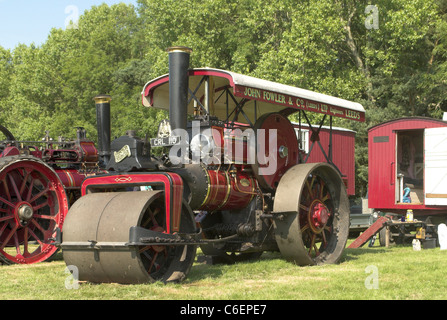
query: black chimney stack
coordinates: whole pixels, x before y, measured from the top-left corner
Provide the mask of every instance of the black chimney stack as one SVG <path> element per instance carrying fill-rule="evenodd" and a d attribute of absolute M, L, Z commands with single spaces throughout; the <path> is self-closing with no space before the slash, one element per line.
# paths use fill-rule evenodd
<path fill-rule="evenodd" d="M 188 88 L 188 80 L 189 58 L 192 51 L 189 47 L 177 46 L 168 48 L 169 58 L 169 113 L 171 129 L 187 129 L 187 110 Z"/>
<path fill-rule="evenodd" d="M 94 98 L 96 107 L 97 122 L 98 142 L 98 150 L 101 161 L 106 165 L 109 162 L 111 154 L 111 129 L 110 106 L 111 96 L 107 95 L 99 95 Z"/>

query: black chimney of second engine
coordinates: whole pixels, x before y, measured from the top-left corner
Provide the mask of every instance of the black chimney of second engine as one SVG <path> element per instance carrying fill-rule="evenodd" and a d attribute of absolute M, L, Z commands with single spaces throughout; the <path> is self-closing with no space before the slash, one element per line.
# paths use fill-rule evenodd
<path fill-rule="evenodd" d="M 169 54 L 169 113 L 171 129 L 187 129 L 187 110 L 188 88 L 188 78 L 189 60 L 192 49 L 187 47 L 177 46 L 168 48 L 167 50 Z"/>
<path fill-rule="evenodd" d="M 111 97 L 108 95 L 99 95 L 94 98 L 96 107 L 97 121 L 98 145 L 98 150 L 100 159 L 103 163 L 103 165 L 107 164 L 110 159 L 111 153 L 111 130 L 110 109 L 110 105 Z"/>

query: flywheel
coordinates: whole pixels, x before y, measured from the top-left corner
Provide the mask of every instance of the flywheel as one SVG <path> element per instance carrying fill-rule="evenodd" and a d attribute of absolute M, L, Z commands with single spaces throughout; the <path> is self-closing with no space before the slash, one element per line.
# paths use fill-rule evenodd
<path fill-rule="evenodd" d="M 5 139 L 9 141 L 14 141 L 16 140 L 12 133 L 5 127 L 1 125 L 0 126 L 0 132 L 4 134 L 3 135 L 7 138 Z"/>
<path fill-rule="evenodd" d="M 298 142 L 294 128 L 289 120 L 284 116 L 278 113 L 269 113 L 260 117 L 254 125 L 254 129 L 257 135 L 256 161 L 252 165 L 253 173 L 262 187 L 268 190 L 274 190 L 278 184 L 283 174 L 291 167 L 297 164 L 299 159 L 299 153 Z"/>
<path fill-rule="evenodd" d="M 350 213 L 349 202 L 345 187 L 339 174 L 331 165 L 323 163 L 312 163 L 308 164 L 299 164 L 289 169 L 280 181 L 275 195 L 274 206 L 274 213 L 278 215 L 274 220 L 275 236 L 280 252 L 287 260 L 292 261 L 299 265 L 307 265 L 335 263 L 339 260 L 345 247 L 349 231 L 349 217 Z"/>
<path fill-rule="evenodd" d="M 192 245 L 126 245 L 129 241 L 129 235 L 131 227 L 137 227 L 152 231 L 162 236 L 167 228 L 165 209 L 165 203 L 162 191 L 129 191 L 129 192 L 95 193 L 85 195 L 76 201 L 71 208 L 64 225 L 62 247 L 65 263 L 77 269 L 79 280 L 97 283 L 111 283 L 134 284 L 158 281 L 164 282 L 179 281 L 183 280 L 189 271 L 195 258 L 196 246 Z M 195 222 L 192 214 L 185 202 L 181 214 L 180 233 L 191 233 L 195 231 Z M 85 243 L 91 243 L 85 247 Z"/>
<path fill-rule="evenodd" d="M 63 185 L 54 170 L 37 158 L 22 156 L 7 156 L 0 159 L 0 260 L 7 264 L 15 263 L 24 264 L 30 264 L 44 261 L 51 257 L 58 249 L 53 243 L 56 236 L 57 228 L 61 229 L 68 210 L 68 200 Z"/>

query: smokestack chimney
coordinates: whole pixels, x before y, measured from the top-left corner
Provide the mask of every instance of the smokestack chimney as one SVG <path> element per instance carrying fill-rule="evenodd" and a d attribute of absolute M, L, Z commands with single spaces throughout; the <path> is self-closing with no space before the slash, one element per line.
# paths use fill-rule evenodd
<path fill-rule="evenodd" d="M 187 47 L 177 46 L 168 48 L 167 50 L 169 54 L 169 113 L 171 129 L 187 129 L 187 110 L 188 88 L 188 79 L 189 59 L 192 49 Z"/>
<path fill-rule="evenodd" d="M 98 150 L 101 161 L 105 164 L 109 163 L 111 152 L 111 129 L 110 106 L 111 96 L 107 95 L 99 95 L 94 98 L 96 108 L 97 122 L 98 144 Z"/>

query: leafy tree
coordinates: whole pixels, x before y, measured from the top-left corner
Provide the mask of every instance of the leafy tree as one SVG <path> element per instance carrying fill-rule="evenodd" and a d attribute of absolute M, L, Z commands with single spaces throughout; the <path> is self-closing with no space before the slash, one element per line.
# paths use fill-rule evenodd
<path fill-rule="evenodd" d="M 0 101 L 8 96 L 9 92 L 9 87 L 10 87 L 9 83 L 12 71 L 12 57 L 10 51 L 5 49 L 4 48 L 0 46 Z"/>
<path fill-rule="evenodd" d="M 20 139 L 40 139 L 48 129 L 52 134 L 73 137 L 76 125 L 86 127 L 89 138 L 96 139 L 96 120 L 93 97 L 99 94 L 112 94 L 112 136 L 119 136 L 129 129 L 137 130 L 139 136 L 154 135 L 160 120 L 167 117 L 166 112 L 144 108 L 141 104 L 141 89 L 147 81 L 168 72 L 167 48 L 177 44 L 192 47 L 191 66 L 221 68 L 328 94 L 362 103 L 366 109 L 366 124 L 335 119 L 334 125 L 350 128 L 357 132 L 356 160 L 358 190 L 367 191 L 367 129 L 371 126 L 389 119 L 405 116 L 428 116 L 440 118 L 443 107 L 447 108 L 446 90 L 447 54 L 447 0 L 375 0 L 373 7 L 366 1 L 342 0 L 279 0 L 274 2 L 261 0 L 138 0 L 138 7 L 123 4 L 94 6 L 82 15 L 76 28 L 53 29 L 41 47 L 20 45 L 11 51 L 0 48 L 0 120 Z M 311 115 L 316 122 L 319 115 Z"/>
<path fill-rule="evenodd" d="M 146 57 L 153 67 L 153 71 L 157 75 L 167 72 L 167 61 L 165 51 L 169 46 L 180 45 L 188 46 L 194 49 L 190 64 L 194 67 L 210 67 L 226 69 L 247 74 L 253 73 L 257 67 L 259 59 L 264 52 L 277 48 L 281 41 L 282 34 L 290 24 L 290 14 L 296 1 L 285 0 L 274 3 L 263 0 L 206 0 L 202 1 L 192 0 L 166 0 L 162 1 L 152 0 L 140 0 L 138 10 L 144 26 L 145 43 L 149 45 Z"/>
<path fill-rule="evenodd" d="M 434 5 L 434 1 L 411 1 L 397 0 L 375 1 L 378 12 L 377 28 L 367 28 L 366 22 L 370 17 L 366 2 L 352 1 L 309 0 L 300 3 L 298 8 L 291 13 L 291 28 L 284 32 L 279 50 L 273 50 L 263 55 L 255 72 L 262 77 L 360 102 L 364 105 L 367 111 L 367 120 L 365 124 L 335 120 L 336 124 L 357 130 L 357 179 L 359 189 L 367 190 L 367 127 L 400 116 L 429 115 L 426 90 L 446 74 L 430 72 L 430 62 L 433 57 L 433 45 L 440 36 L 444 19 L 439 18 L 439 6 Z M 435 85 L 436 90 L 441 90 L 441 86 Z M 442 64 L 434 63 L 441 68 Z M 432 40 L 434 34 L 438 37 Z"/>
<path fill-rule="evenodd" d="M 46 72 L 51 72 L 49 67 L 44 65 L 44 58 L 38 48 L 32 45 L 31 46 L 19 45 L 14 50 L 12 58 L 13 71 L 10 77 L 10 86 L 9 93 L 4 105 L 4 125 L 9 128 L 17 138 L 32 140 L 44 134 L 43 124 L 48 123 L 49 114 L 50 92 L 53 88 L 50 84 L 51 79 Z"/>
<path fill-rule="evenodd" d="M 0 125 L 4 122 L 6 112 L 5 107 L 7 97 L 8 99 L 10 88 L 10 83 L 12 71 L 13 70 L 12 63 L 12 57 L 10 51 L 5 49 L 0 46 Z"/>
<path fill-rule="evenodd" d="M 444 0 L 434 1 L 434 2 L 437 13 L 434 17 L 434 22 L 427 35 L 427 46 L 432 49 L 428 61 L 427 72 L 421 76 L 421 80 L 417 85 L 422 92 L 423 102 L 427 107 L 429 115 L 436 118 L 441 118 L 443 111 L 447 111 L 447 85 L 446 81 L 447 77 L 447 1 Z"/>

